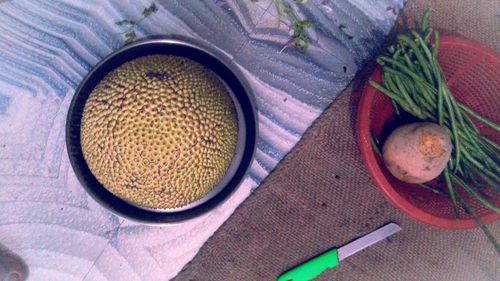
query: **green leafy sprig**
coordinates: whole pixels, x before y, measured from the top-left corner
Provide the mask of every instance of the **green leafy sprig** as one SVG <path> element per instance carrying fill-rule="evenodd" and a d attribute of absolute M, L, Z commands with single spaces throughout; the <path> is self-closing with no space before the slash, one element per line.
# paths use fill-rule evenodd
<path fill-rule="evenodd" d="M 125 40 L 124 44 L 128 44 L 136 40 L 137 39 L 137 35 L 135 31 L 136 26 L 141 22 L 153 14 L 158 11 L 158 9 L 155 3 L 151 3 L 151 5 L 145 8 L 144 9 L 142 13 L 142 18 L 136 21 L 128 19 L 123 19 L 115 22 L 116 25 L 126 27 L 127 29 L 123 32 L 119 33 L 119 35 L 121 35 L 125 36 L 126 40 Z"/>

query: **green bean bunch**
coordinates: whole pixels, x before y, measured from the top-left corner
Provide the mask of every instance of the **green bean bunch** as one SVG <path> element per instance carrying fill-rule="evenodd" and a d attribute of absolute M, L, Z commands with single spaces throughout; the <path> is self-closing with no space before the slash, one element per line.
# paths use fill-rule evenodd
<path fill-rule="evenodd" d="M 402 110 L 422 120 L 434 122 L 447 129 L 452 141 L 453 146 L 452 155 L 442 175 L 447 187 L 446 193 L 424 184 L 420 186 L 442 195 L 448 196 L 451 200 L 456 217 L 459 217 L 459 204 L 476 220 L 495 247 L 496 251 L 500 253 L 499 245 L 470 205 L 459 192 L 459 188 L 486 207 L 500 214 L 500 208 L 489 201 L 492 193 L 497 197 L 500 190 L 500 168 L 499 145 L 480 134 L 479 130 L 472 120 L 474 118 L 499 131 L 500 126 L 478 114 L 456 100 L 448 87 L 446 79 L 437 59 L 438 49 L 440 40 L 438 31 L 428 27 L 429 9 L 424 12 L 420 33 L 412 29 L 408 34 L 398 34 L 397 43 L 388 47 L 388 54 L 377 57 L 377 62 L 382 68 L 382 86 L 371 79 L 368 83 L 392 99 L 396 114 L 400 115 Z M 486 188 L 492 188 L 491 192 L 487 193 Z"/>

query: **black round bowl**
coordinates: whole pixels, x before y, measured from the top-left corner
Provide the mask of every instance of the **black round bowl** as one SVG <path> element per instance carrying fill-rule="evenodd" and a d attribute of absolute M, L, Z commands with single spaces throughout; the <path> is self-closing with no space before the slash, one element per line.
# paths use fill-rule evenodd
<path fill-rule="evenodd" d="M 125 46 L 109 55 L 96 65 L 83 80 L 78 87 L 70 105 L 67 117 L 66 130 L 66 143 L 70 161 L 77 177 L 83 186 L 92 197 L 103 206 L 118 215 L 141 222 L 155 224 L 180 222 L 200 215 L 212 209 L 229 197 L 232 192 L 238 187 L 249 169 L 255 153 L 257 132 L 256 111 L 251 90 L 246 80 L 235 64 L 223 53 L 191 39 L 175 36 L 177 37 L 151 37 Z M 151 209 L 140 206 L 120 198 L 109 191 L 97 180 L 89 168 L 83 156 L 80 139 L 80 130 L 83 111 L 87 99 L 93 90 L 106 75 L 124 63 L 139 57 L 156 54 L 175 55 L 196 61 L 215 72 L 224 83 L 230 92 L 237 111 L 239 129 L 236 153 L 225 176 L 214 189 L 201 199 L 180 208 L 170 209 Z"/>

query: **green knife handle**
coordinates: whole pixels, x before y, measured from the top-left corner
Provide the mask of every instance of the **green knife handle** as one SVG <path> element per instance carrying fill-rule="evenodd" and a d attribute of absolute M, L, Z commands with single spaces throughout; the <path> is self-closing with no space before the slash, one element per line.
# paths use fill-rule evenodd
<path fill-rule="evenodd" d="M 277 281 L 308 281 L 313 279 L 318 276 L 327 269 L 336 267 L 338 265 L 339 261 L 337 249 L 334 249 L 311 259 L 299 265 L 278 277 Z"/>

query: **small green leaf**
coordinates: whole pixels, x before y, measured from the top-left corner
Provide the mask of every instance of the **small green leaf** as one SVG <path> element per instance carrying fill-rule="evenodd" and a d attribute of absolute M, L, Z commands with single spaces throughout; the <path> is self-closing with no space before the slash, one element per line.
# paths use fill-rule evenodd
<path fill-rule="evenodd" d="M 302 50 L 305 50 L 310 44 L 310 38 L 306 35 L 305 30 L 306 29 L 311 27 L 312 25 L 310 21 L 308 20 L 304 20 L 302 21 L 298 21 L 294 22 L 294 34 L 293 39 L 294 37 L 294 43 L 296 47 Z"/>
<path fill-rule="evenodd" d="M 305 28 L 303 29 L 308 28 L 312 27 L 312 24 L 310 20 L 304 20 L 300 22 L 301 24 L 301 25 Z"/>
<path fill-rule="evenodd" d="M 294 38 L 294 42 L 296 47 L 302 50 L 305 50 L 310 44 L 310 38 L 304 33 L 302 33 L 295 37 Z"/>
<path fill-rule="evenodd" d="M 128 25 L 135 25 L 135 22 L 131 20 L 125 19 L 124 20 L 116 21 L 115 24 L 119 26 Z"/>
<path fill-rule="evenodd" d="M 295 45 L 298 49 L 303 50 L 304 50 L 308 47 L 310 43 L 308 39 L 299 37 L 295 39 Z"/>
<path fill-rule="evenodd" d="M 298 21 L 294 23 L 294 36 L 299 36 L 305 32 L 305 28 L 306 29 L 311 27 L 311 23 L 309 20 L 305 20 L 303 21 Z"/>
<path fill-rule="evenodd" d="M 155 3 L 152 3 L 149 7 L 145 8 L 142 13 L 144 17 L 147 17 L 154 13 L 158 11 L 158 9 Z"/>
<path fill-rule="evenodd" d="M 339 27 L 339 29 L 344 36 L 346 36 L 349 40 L 353 40 L 351 39 L 355 38 L 346 31 L 347 27 L 348 26 L 344 24 L 340 24 Z"/>
<path fill-rule="evenodd" d="M 130 31 L 126 33 L 125 32 L 125 37 L 127 38 L 124 43 L 124 44 L 128 44 L 132 42 L 137 38 L 137 33 L 136 35 L 135 31 Z"/>
<path fill-rule="evenodd" d="M 292 22 L 293 28 L 293 36 L 289 42 L 293 42 L 296 47 L 301 50 L 305 50 L 310 44 L 311 40 L 307 34 L 306 34 L 305 30 L 312 27 L 312 22 L 306 19 L 301 21 L 295 14 L 292 7 L 289 3 L 283 3 L 282 0 L 273 0 L 273 1 L 280 16 L 282 11 L 288 18 Z M 295 0 L 294 2 L 297 4 L 305 4 L 308 0 Z M 287 46 L 290 43 L 286 43 L 282 50 Z"/>
<path fill-rule="evenodd" d="M 295 19 L 295 13 L 294 15 L 292 7 L 288 4 L 283 4 L 283 12 L 291 19 Z M 279 9 L 278 10 L 279 12 Z"/>

